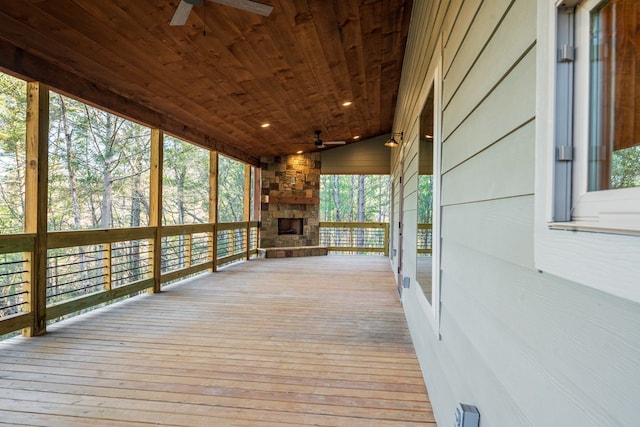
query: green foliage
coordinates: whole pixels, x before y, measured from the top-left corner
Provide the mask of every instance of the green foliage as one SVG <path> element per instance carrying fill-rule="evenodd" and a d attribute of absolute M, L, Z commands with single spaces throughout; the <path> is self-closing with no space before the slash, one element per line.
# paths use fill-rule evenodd
<path fill-rule="evenodd" d="M 25 153 L 26 127 L 26 83 L 10 76 L 0 73 L 0 233 L 7 233 L 23 232 L 24 227 L 24 199 Z"/>
<path fill-rule="evenodd" d="M 430 224 L 433 220 L 433 175 L 419 175 L 418 187 L 418 223 Z"/>
<path fill-rule="evenodd" d="M 48 221 L 50 230 L 57 230 L 130 227 L 148 224 L 148 215 L 150 130 L 142 126 L 112 114 L 52 92 L 50 106 L 49 161 L 49 200 Z"/>
<path fill-rule="evenodd" d="M 219 222 L 232 222 L 243 221 L 244 197 L 244 164 L 230 158 L 221 155 L 219 158 L 219 179 L 218 186 L 219 190 L 218 201 L 218 216 Z"/>
<path fill-rule="evenodd" d="M 611 170 L 611 188 L 627 188 L 640 186 L 640 145 L 616 151 L 613 152 Z"/>
<path fill-rule="evenodd" d="M 388 175 L 322 175 L 320 186 L 320 221 L 327 222 L 388 222 L 389 206 L 390 181 Z"/>
<path fill-rule="evenodd" d="M 168 225 L 209 222 L 209 151 L 169 136 L 165 136 L 164 141 L 163 190 L 163 224 Z"/>

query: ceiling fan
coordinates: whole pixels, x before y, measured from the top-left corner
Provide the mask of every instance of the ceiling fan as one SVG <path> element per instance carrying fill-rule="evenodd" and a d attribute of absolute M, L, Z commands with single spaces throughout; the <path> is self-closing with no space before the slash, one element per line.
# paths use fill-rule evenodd
<path fill-rule="evenodd" d="M 324 141 L 320 138 L 321 132 L 321 130 L 315 130 L 316 139 L 315 139 L 314 143 L 317 148 L 326 148 L 327 145 L 342 145 L 346 144 L 346 141 Z"/>
<path fill-rule="evenodd" d="M 265 16 L 269 16 L 273 9 L 273 6 L 268 5 L 254 1 L 248 0 L 207 0 L 209 1 L 243 10 Z M 171 20 L 170 25 L 173 26 L 180 26 L 184 25 L 194 5 L 202 4 L 205 0 L 181 0 Z"/>

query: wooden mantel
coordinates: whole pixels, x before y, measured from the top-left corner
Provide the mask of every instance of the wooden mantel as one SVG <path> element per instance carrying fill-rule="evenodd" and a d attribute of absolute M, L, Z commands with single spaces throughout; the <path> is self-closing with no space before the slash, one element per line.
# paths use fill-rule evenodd
<path fill-rule="evenodd" d="M 269 203 L 286 204 L 303 204 L 316 205 L 320 203 L 319 197 L 290 196 L 269 196 Z"/>

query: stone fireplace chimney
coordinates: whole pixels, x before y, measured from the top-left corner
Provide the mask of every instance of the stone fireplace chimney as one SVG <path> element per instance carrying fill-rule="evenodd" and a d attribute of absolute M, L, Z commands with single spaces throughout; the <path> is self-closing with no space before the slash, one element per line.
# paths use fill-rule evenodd
<path fill-rule="evenodd" d="M 320 189 L 320 153 L 309 153 L 297 155 L 265 157 L 261 159 L 261 215 L 260 248 L 274 248 L 308 246 L 317 246 L 319 242 L 319 211 Z"/>

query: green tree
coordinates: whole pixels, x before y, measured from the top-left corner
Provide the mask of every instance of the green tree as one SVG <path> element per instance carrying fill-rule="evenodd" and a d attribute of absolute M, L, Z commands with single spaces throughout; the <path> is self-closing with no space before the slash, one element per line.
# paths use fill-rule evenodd
<path fill-rule="evenodd" d="M 164 157 L 163 190 L 163 223 L 168 224 L 203 223 L 208 222 L 208 194 L 209 154 L 206 150 L 172 137 L 165 137 L 164 147 L 165 153 Z"/>
<path fill-rule="evenodd" d="M 640 186 L 640 145 L 616 151 L 613 151 L 611 171 L 611 188 L 627 188 Z"/>
<path fill-rule="evenodd" d="M 24 188 L 25 172 L 26 108 L 26 83 L 10 76 L 0 73 L 0 206 L 0 232 L 5 233 L 23 232 L 24 227 Z"/>
<path fill-rule="evenodd" d="M 218 196 L 219 203 L 218 216 L 220 222 L 235 222 L 243 220 L 244 200 L 244 164 L 240 162 L 221 155 L 219 158 L 219 173 Z"/>
<path fill-rule="evenodd" d="M 362 222 L 388 222 L 389 196 L 389 177 L 385 175 L 322 175 L 320 189 L 320 220 L 327 222 L 357 221 Z"/>

